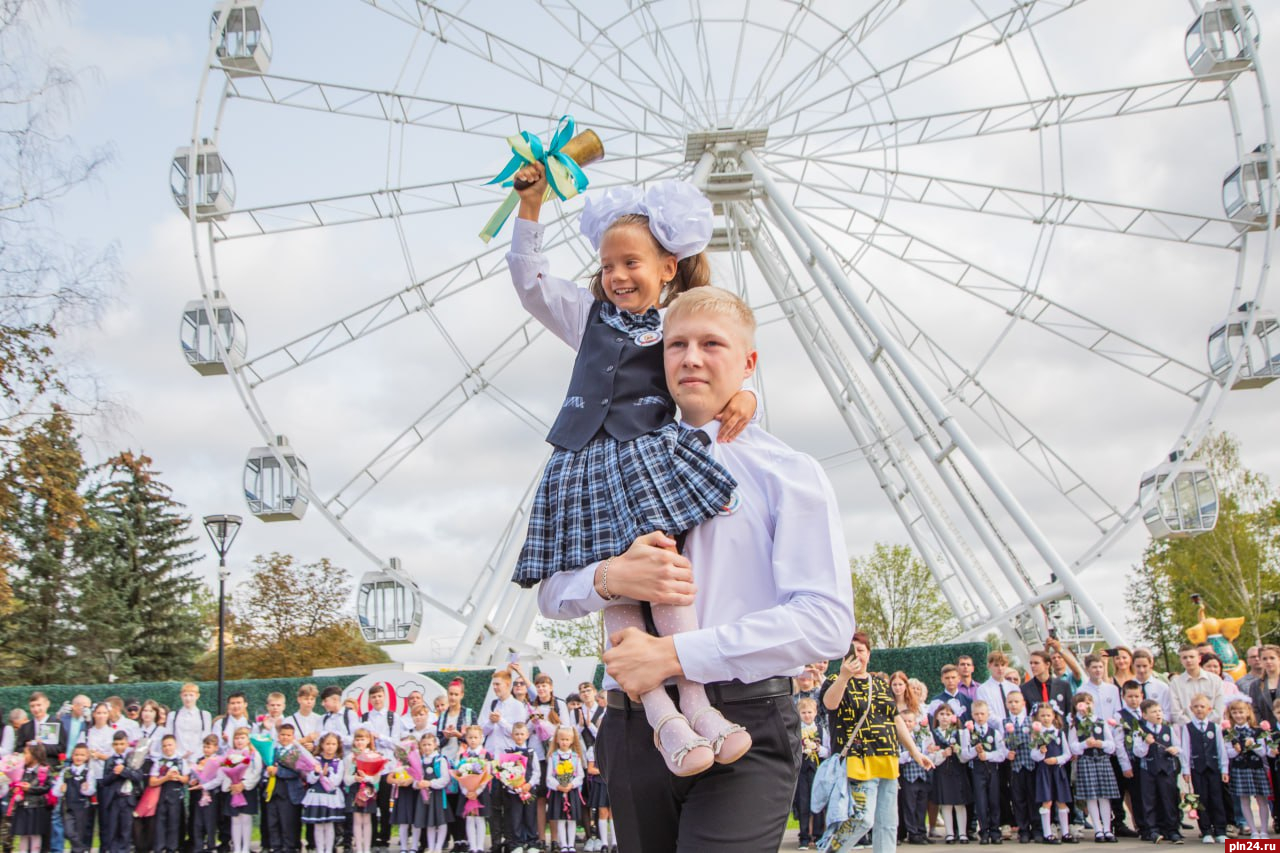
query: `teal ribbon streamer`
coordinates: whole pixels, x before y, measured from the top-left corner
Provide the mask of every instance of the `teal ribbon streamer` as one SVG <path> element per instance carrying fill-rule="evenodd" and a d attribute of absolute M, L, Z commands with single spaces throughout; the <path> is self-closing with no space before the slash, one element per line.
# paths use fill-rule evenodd
<path fill-rule="evenodd" d="M 546 178 L 552 191 L 562 201 L 580 193 L 588 187 L 588 178 L 580 166 L 561 149 L 574 136 L 575 122 L 571 115 L 564 115 L 560 119 L 549 145 L 545 145 L 538 136 L 527 131 L 508 138 L 513 155 L 503 169 L 485 185 L 499 184 L 505 187 L 513 187 L 513 176 L 521 167 L 534 162 L 544 164 Z M 499 231 L 518 203 L 518 197 L 513 191 L 486 225 L 480 236 L 487 242 Z"/>

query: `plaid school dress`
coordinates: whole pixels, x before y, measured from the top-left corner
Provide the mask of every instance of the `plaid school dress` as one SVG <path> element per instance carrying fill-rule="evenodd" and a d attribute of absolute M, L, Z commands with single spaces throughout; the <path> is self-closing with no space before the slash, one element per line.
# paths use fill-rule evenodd
<path fill-rule="evenodd" d="M 1075 792 L 1077 799 L 1120 799 L 1119 787 L 1111 763 L 1111 757 L 1100 747 L 1086 747 L 1080 755 L 1073 761 Z M 1071 735 L 1073 740 L 1081 744 L 1090 738 L 1106 741 L 1113 740 L 1106 723 L 1092 718 L 1075 722 Z"/>
<path fill-rule="evenodd" d="M 1229 760 L 1229 788 L 1233 797 L 1242 797 L 1255 796 L 1267 797 L 1272 795 L 1264 761 L 1256 751 L 1263 740 L 1264 733 L 1258 728 L 1247 726 L 1234 726 L 1224 731 L 1227 741 Z M 1254 748 L 1245 748 L 1246 739 L 1252 739 L 1255 743 Z M 1236 756 L 1234 746 L 1239 746 L 1241 754 Z"/>
<path fill-rule="evenodd" d="M 557 572 L 583 567 L 626 551 L 635 539 L 658 529 L 673 537 L 716 515 L 730 503 L 737 482 L 708 452 L 709 439 L 701 432 L 682 428 L 668 417 L 667 422 L 654 431 L 628 441 L 619 441 L 602 429 L 581 451 L 555 447 L 534 497 L 526 539 L 512 579 L 526 589 Z M 617 310 L 611 303 L 603 303 L 592 319 L 635 341 L 661 328 L 661 317 L 655 308 L 640 316 Z M 668 395 L 633 403 L 663 407 L 674 412 L 674 403 Z M 564 406 L 586 407 L 587 401 L 571 395 Z M 643 363 L 650 369 L 662 371 L 661 360 Z M 579 350 L 578 359 L 594 357 L 585 347 Z"/>

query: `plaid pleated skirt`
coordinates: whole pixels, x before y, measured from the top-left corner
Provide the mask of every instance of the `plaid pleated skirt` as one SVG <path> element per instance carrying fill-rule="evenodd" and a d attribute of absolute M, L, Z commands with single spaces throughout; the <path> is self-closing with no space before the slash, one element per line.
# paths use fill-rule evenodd
<path fill-rule="evenodd" d="M 1115 777 L 1110 756 L 1100 752 L 1095 755 L 1087 752 L 1072 762 L 1074 769 L 1075 793 L 1077 799 L 1119 799 L 1120 795 L 1118 783 Z"/>
<path fill-rule="evenodd" d="M 526 539 L 512 581 L 528 588 L 557 572 L 579 568 L 624 553 L 636 538 L 657 530 L 675 536 L 716 515 L 730 500 L 737 484 L 732 475 L 710 456 L 699 434 L 673 423 L 631 441 L 618 441 L 602 433 L 579 452 L 557 449 L 548 463 L 534 498 Z"/>
<path fill-rule="evenodd" d="M 1270 797 L 1271 791 L 1265 767 L 1260 764 L 1256 766 L 1246 766 L 1237 761 L 1231 761 L 1229 769 L 1229 787 L 1231 795 L 1235 797 L 1253 796 Z"/>

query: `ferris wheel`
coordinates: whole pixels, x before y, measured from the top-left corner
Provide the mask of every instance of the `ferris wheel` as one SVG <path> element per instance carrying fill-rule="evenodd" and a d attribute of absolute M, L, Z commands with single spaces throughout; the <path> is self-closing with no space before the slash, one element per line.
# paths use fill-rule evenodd
<path fill-rule="evenodd" d="M 485 185 L 510 155 L 504 139 L 524 129 L 545 138 L 564 114 L 602 137 L 607 157 L 588 168 L 592 188 L 682 177 L 701 187 L 715 204 L 714 279 L 744 296 L 759 314 L 764 415 L 771 429 L 826 464 L 850 522 L 885 507 L 933 575 L 966 639 L 997 631 L 1021 648 L 1039 642 L 1049 627 L 1118 642 L 1122 632 L 1098 605 L 1097 564 L 1142 521 L 1154 537 L 1194 535 L 1214 527 L 1219 502 L 1209 470 L 1189 458 L 1230 396 L 1259 392 L 1280 374 L 1280 321 L 1263 306 L 1277 219 L 1275 140 L 1255 12 L 1246 1 L 1105 3 L 1082 0 L 656 0 L 652 2 L 493 2 L 223 0 L 215 7 L 190 137 L 172 161 L 172 195 L 190 222 L 201 294 L 182 313 L 183 355 L 198 372 L 232 381 L 263 441 L 247 453 L 243 477 L 248 510 L 266 522 L 331 522 L 371 561 L 357 600 L 365 636 L 378 643 L 414 642 L 425 622 L 454 662 L 490 662 L 528 646 L 537 602 L 508 581 L 571 354 L 520 313 L 505 274 L 506 235 L 485 246 L 474 235 L 507 191 Z M 594 255 L 577 231 L 578 199 L 547 210 L 545 250 L 559 275 L 586 277 Z"/>

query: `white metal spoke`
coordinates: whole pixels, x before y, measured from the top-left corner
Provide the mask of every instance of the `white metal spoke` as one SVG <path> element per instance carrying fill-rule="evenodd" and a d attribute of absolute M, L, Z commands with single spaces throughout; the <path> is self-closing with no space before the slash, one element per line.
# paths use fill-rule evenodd
<path fill-rule="evenodd" d="M 1160 82 L 1099 91 L 1049 96 L 994 106 L 828 127 L 821 130 L 780 134 L 775 139 L 790 155 L 845 157 L 858 153 L 1029 130 L 1041 130 L 1051 127 L 1181 108 L 1226 100 L 1229 89 L 1226 80 L 1203 78 Z"/>
<path fill-rule="evenodd" d="M 1235 250 L 1244 238 L 1234 222 L 1224 216 L 1218 217 L 1074 196 L 1066 193 L 1039 191 L 884 168 L 847 164 L 831 158 L 791 158 L 776 155 L 770 162 L 781 172 L 786 172 L 795 183 L 821 187 L 832 196 L 852 195 L 889 199 L 1021 220 L 1038 224 L 1059 225 L 1118 234 Z M 813 202 L 797 199 L 798 209 L 824 212 L 847 209 L 845 204 L 823 199 Z M 820 177 L 829 176 L 835 183 L 823 184 Z"/>
<path fill-rule="evenodd" d="M 875 74 L 864 76 L 838 91 L 789 106 L 781 106 L 776 114 L 761 113 L 774 128 L 801 135 L 845 114 L 857 104 L 873 104 L 907 85 L 955 65 L 963 60 L 1004 44 L 1011 37 L 1085 2 L 1085 0 L 1023 0 L 1016 8 L 986 19 L 963 32 L 923 49 L 896 63 L 877 69 Z M 805 116 L 818 116 L 819 120 L 811 124 L 804 121 Z"/>
<path fill-rule="evenodd" d="M 442 427 L 472 399 L 491 389 L 491 383 L 512 361 L 527 350 L 546 331 L 531 318 L 526 320 L 472 367 L 459 381 L 436 400 L 329 498 L 325 502 L 337 518 L 342 518 L 364 497 L 386 478 L 433 434 Z"/>
<path fill-rule="evenodd" d="M 489 32 L 453 14 L 434 6 L 420 5 L 419 15 L 410 15 L 390 7 L 385 0 L 362 0 L 367 4 L 387 12 L 446 44 L 519 76 L 557 96 L 569 98 L 572 102 L 601 116 L 631 115 L 636 118 L 634 129 L 645 132 L 663 129 L 668 133 L 678 133 L 678 125 L 668 117 L 667 111 L 676 111 L 680 105 L 665 103 L 661 97 L 657 104 L 650 104 L 629 94 L 616 91 L 599 83 L 588 74 L 551 62 L 541 53 Z"/>
<path fill-rule="evenodd" d="M 502 139 L 526 129 L 541 133 L 550 120 L 547 115 L 399 92 L 265 74 L 228 79 L 229 95 L 237 99 L 445 131 Z M 593 119 L 590 127 L 598 132 L 623 134 L 659 142 L 663 147 L 674 145 L 679 139 L 674 135 L 657 131 L 637 132 L 632 128 Z"/>
<path fill-rule="evenodd" d="M 872 216 L 854 207 L 838 219 L 834 216 L 825 221 L 836 234 L 844 235 L 975 297 L 1005 312 L 1189 398 L 1196 399 L 1206 384 L 1214 381 L 1208 373 L 1086 316 L 1041 294 L 1029 291 L 1020 284 L 986 269 L 918 236 L 898 228 L 883 217 Z"/>

